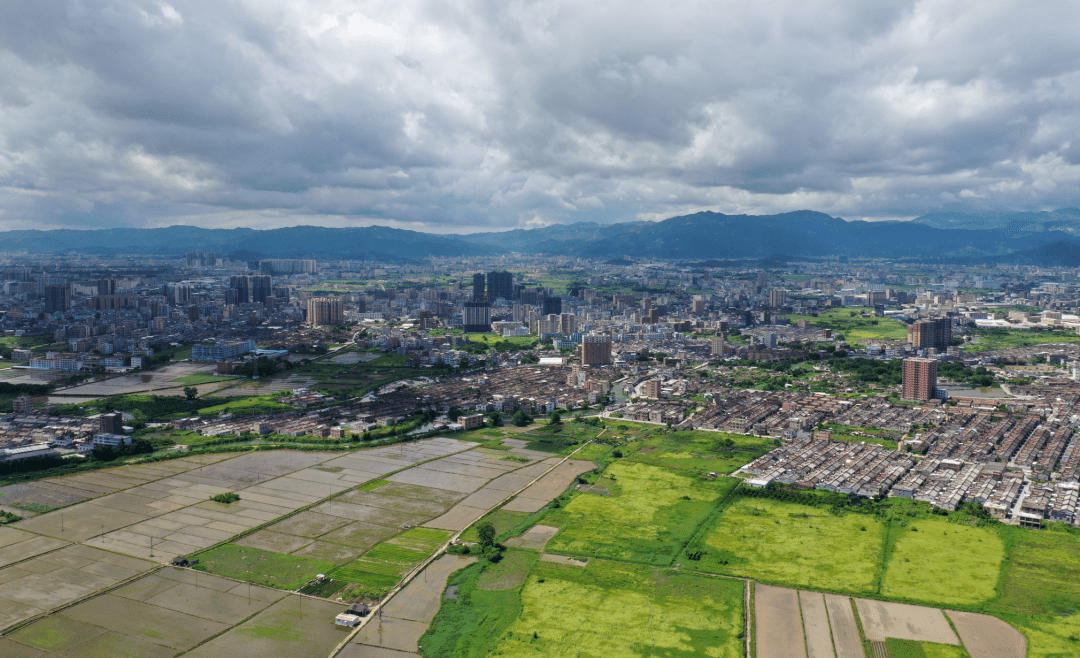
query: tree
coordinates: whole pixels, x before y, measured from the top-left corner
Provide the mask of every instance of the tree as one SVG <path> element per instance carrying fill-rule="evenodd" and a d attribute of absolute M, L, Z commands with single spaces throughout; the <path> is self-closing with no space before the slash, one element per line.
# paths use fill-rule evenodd
<path fill-rule="evenodd" d="M 532 422 L 532 418 L 526 414 L 523 410 L 519 409 L 513 414 L 512 421 L 513 425 L 520 427 L 526 426 Z"/>
<path fill-rule="evenodd" d="M 489 420 L 489 427 L 497 427 L 501 425 L 502 421 L 502 414 L 497 411 L 490 413 Z"/>
<path fill-rule="evenodd" d="M 557 425 L 561 424 L 561 415 L 557 410 L 551 413 L 549 424 L 552 425 Z"/>
<path fill-rule="evenodd" d="M 183 392 L 188 400 L 193 400 L 197 398 L 198 392 L 197 388 L 193 386 L 183 387 Z"/>
<path fill-rule="evenodd" d="M 491 522 L 484 522 L 477 527 L 480 544 L 485 547 L 494 545 L 496 534 L 496 530 L 494 526 Z"/>

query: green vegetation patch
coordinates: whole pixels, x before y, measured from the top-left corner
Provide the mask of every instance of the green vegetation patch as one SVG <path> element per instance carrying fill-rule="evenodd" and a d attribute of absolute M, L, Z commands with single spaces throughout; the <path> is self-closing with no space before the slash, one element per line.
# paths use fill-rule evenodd
<path fill-rule="evenodd" d="M 973 333 L 978 342 L 967 343 L 964 347 L 965 352 L 975 352 L 1033 346 L 1048 343 L 1067 343 L 1080 342 L 1080 335 L 1070 332 L 1033 329 L 1029 330 L 998 328 L 975 328 Z"/>
<path fill-rule="evenodd" d="M 866 307 L 850 308 L 832 309 L 823 312 L 816 316 L 798 315 L 780 316 L 790 319 L 793 325 L 800 320 L 805 320 L 813 327 L 832 329 L 835 334 L 841 334 L 850 342 L 869 340 L 897 340 L 902 341 L 907 339 L 907 325 L 895 319 L 873 317 L 873 308 Z M 861 317 L 867 314 L 871 317 Z"/>
<path fill-rule="evenodd" d="M 1005 543 L 995 527 L 973 527 L 950 522 L 944 519 L 929 516 L 907 521 L 905 527 L 893 528 L 891 556 L 887 564 L 880 593 L 886 597 L 940 605 L 972 605 L 988 601 L 994 597 L 1000 570 L 1005 557 Z"/>
<path fill-rule="evenodd" d="M 636 452 L 630 453 L 628 448 L 623 449 L 629 460 L 686 472 L 705 472 L 730 473 L 775 448 L 773 440 L 727 433 L 695 431 L 678 431 L 665 434 L 652 436 L 644 441 Z"/>
<path fill-rule="evenodd" d="M 799 504 L 759 498 L 737 498 L 723 510 L 703 534 L 700 546 L 703 553 L 699 561 L 689 563 L 686 568 L 717 573 L 725 573 L 785 585 L 859 594 L 866 594 L 872 591 L 879 554 L 883 547 L 884 525 L 870 514 L 842 513 Z"/>
<path fill-rule="evenodd" d="M 286 590 L 293 590 L 314 579 L 317 574 L 328 572 L 335 567 L 332 563 L 276 553 L 255 548 L 238 546 L 234 544 L 225 544 L 198 555 L 199 562 L 193 567 L 199 570 L 236 579 Z"/>
<path fill-rule="evenodd" d="M 170 381 L 191 385 L 197 385 L 229 381 L 239 381 L 234 377 L 230 377 L 220 376 L 209 373 L 201 373 L 177 378 Z"/>
<path fill-rule="evenodd" d="M 525 581 L 530 571 L 538 562 L 540 554 L 534 551 L 508 550 L 498 562 L 487 567 L 477 580 L 477 586 L 484 590 L 504 590 L 517 588 Z"/>
<path fill-rule="evenodd" d="M 886 638 L 886 644 L 890 658 L 970 658 L 968 652 L 961 646 L 924 642 L 891 638 Z"/>
<path fill-rule="evenodd" d="M 424 553 L 425 557 L 444 543 L 449 538 L 450 533 L 444 530 L 425 528 L 413 528 L 388 541 L 388 544 L 414 549 Z"/>
<path fill-rule="evenodd" d="M 517 512 L 500 509 L 489 513 L 471 526 L 462 534 L 461 541 L 466 542 L 479 542 L 479 538 L 477 529 L 480 524 L 486 522 L 492 523 L 496 530 L 496 536 L 500 537 L 522 524 L 531 514 L 524 512 Z"/>
<path fill-rule="evenodd" d="M 282 397 L 281 393 L 263 396 L 241 397 L 234 398 L 222 404 L 202 408 L 198 410 L 199 415 L 205 416 L 216 415 L 224 412 L 244 415 L 249 414 L 267 413 L 277 411 L 295 409 L 292 406 L 276 402 L 276 398 Z"/>
<path fill-rule="evenodd" d="M 540 562 L 533 571 L 521 592 L 522 611 L 500 640 L 495 653 L 505 656 L 546 656 L 563 654 L 565 646 L 580 649 L 583 656 L 657 655 L 671 657 L 704 655 L 735 658 L 742 656 L 743 600 L 743 583 L 735 580 L 712 579 L 631 565 L 594 561 L 584 568 Z"/>
<path fill-rule="evenodd" d="M 211 497 L 212 501 L 225 504 L 230 504 L 240 500 L 240 496 L 233 492 L 229 492 L 215 495 Z"/>
<path fill-rule="evenodd" d="M 731 478 L 706 481 L 647 464 L 620 461 L 611 465 L 605 473 L 609 486 L 610 496 L 576 494 L 565 508 L 553 510 L 543 522 L 563 528 L 547 545 L 547 551 L 589 557 L 602 557 L 665 566 L 671 563 L 698 526 L 707 518 L 718 500 L 727 494 L 739 482 Z"/>
<path fill-rule="evenodd" d="M 357 488 L 361 491 L 369 492 L 389 483 L 389 480 L 376 479 L 362 484 Z"/>

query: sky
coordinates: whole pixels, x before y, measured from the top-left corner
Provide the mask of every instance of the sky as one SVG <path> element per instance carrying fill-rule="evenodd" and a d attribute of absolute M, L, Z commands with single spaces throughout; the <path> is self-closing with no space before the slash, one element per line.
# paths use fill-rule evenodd
<path fill-rule="evenodd" d="M 460 0 L 351 2 L 327 0 L 54 0 L 0 3 L 0 229 L 195 226 L 211 227 L 350 226 L 382 225 L 441 234 L 537 227 L 557 223 L 653 220 L 705 210 L 762 215 L 808 208 L 848 219 L 906 219 L 934 211 L 1041 210 L 1080 205 L 1080 41 L 1080 3 L 1062 1 L 716 0 L 701 2 Z"/>

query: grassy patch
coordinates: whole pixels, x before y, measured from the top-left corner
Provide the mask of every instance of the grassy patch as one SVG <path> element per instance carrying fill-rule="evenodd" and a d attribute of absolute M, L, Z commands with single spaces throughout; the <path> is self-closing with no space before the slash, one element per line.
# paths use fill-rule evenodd
<path fill-rule="evenodd" d="M 458 586 L 457 599 L 445 599 L 431 626 L 419 642 L 426 657 L 485 658 L 491 654 L 506 629 L 514 622 L 521 610 L 520 588 L 504 590 L 482 590 L 477 585 L 477 580 L 483 574 L 484 565 L 476 563 L 450 576 L 448 586 Z"/>
<path fill-rule="evenodd" d="M 1028 655 L 1034 658 L 1053 658 L 1080 655 L 1080 535 L 1054 524 L 1048 529 L 1037 531 L 1007 528 L 1010 549 L 999 590 L 1000 596 L 985 607 L 986 611 L 1004 619 L 1021 629 L 1028 639 Z"/>
<path fill-rule="evenodd" d="M 730 473 L 774 448 L 773 440 L 735 434 L 695 431 L 680 431 L 651 437 L 642 442 L 637 451 L 627 455 L 627 459 L 681 471 L 698 473 L 705 472 Z M 623 452 L 629 452 L 629 448 L 623 448 Z"/>
<path fill-rule="evenodd" d="M 489 513 L 471 526 L 462 534 L 461 540 L 465 542 L 478 542 L 479 540 L 477 529 L 480 523 L 489 522 L 493 524 L 496 530 L 496 537 L 501 536 L 520 525 L 530 515 L 525 512 L 516 512 L 499 509 Z"/>
<path fill-rule="evenodd" d="M 766 499 L 736 498 L 713 522 L 703 535 L 700 546 L 704 553 L 699 561 L 684 563 L 684 568 L 748 577 L 778 584 L 860 594 L 871 593 L 879 552 L 882 548 L 884 525 L 871 515 L 852 513 L 837 515 L 828 510 L 799 504 Z"/>
<path fill-rule="evenodd" d="M 191 385 L 197 385 L 220 382 L 227 381 L 239 381 L 237 378 L 231 377 L 218 376 L 210 373 L 201 373 L 177 378 L 170 381 Z"/>
<path fill-rule="evenodd" d="M 907 521 L 905 527 L 894 533 L 895 543 L 887 565 L 880 593 L 885 597 L 943 605 L 972 605 L 988 601 L 994 597 L 1000 569 L 1005 556 L 1005 544 L 995 527 L 978 528 L 949 522 L 943 519 L 929 516 Z"/>
<path fill-rule="evenodd" d="M 789 319 L 794 325 L 800 320 L 805 320 L 813 327 L 833 329 L 834 333 L 842 334 L 849 342 L 882 339 L 903 341 L 907 339 L 907 325 L 895 319 L 873 317 L 873 309 L 868 307 L 831 309 L 814 316 L 796 315 L 780 316 Z M 872 317 L 862 317 L 865 313 Z"/>
<path fill-rule="evenodd" d="M 369 492 L 381 487 L 389 482 L 388 480 L 376 479 L 367 482 L 361 485 L 357 488 L 362 491 Z"/>
<path fill-rule="evenodd" d="M 610 496 L 576 494 L 565 508 L 554 510 L 543 521 L 559 527 L 561 531 L 547 545 L 547 551 L 589 557 L 603 557 L 665 566 L 671 563 L 698 526 L 706 519 L 717 501 L 738 483 L 735 479 L 725 478 L 715 481 L 705 481 L 651 465 L 621 461 L 611 465 L 604 474 L 610 481 Z"/>
<path fill-rule="evenodd" d="M 973 330 L 974 335 L 978 342 L 965 344 L 964 352 L 975 352 L 1032 346 L 1049 343 L 1069 343 L 1080 342 L 1080 335 L 1071 332 L 1040 330 L 1033 329 L 1029 330 L 998 328 L 982 328 Z"/>
<path fill-rule="evenodd" d="M 500 561 L 487 567 L 477 580 L 477 586 L 483 590 L 504 590 L 517 588 L 524 582 L 530 571 L 538 562 L 540 554 L 534 551 L 508 550 Z"/>
<path fill-rule="evenodd" d="M 295 409 L 292 406 L 276 402 L 275 398 L 281 397 L 281 393 L 264 396 L 240 397 L 232 399 L 225 403 L 199 409 L 198 414 L 204 416 L 216 415 L 225 412 L 237 414 L 253 414 Z"/>
<path fill-rule="evenodd" d="M 584 568 L 540 562 L 529 577 L 521 593 L 522 612 L 503 635 L 494 653 L 504 656 L 550 656 L 567 654 L 566 647 L 580 650 L 583 657 L 650 655 L 671 657 L 693 656 L 742 657 L 743 583 L 733 580 L 713 579 L 632 565 L 594 561 Z"/>
<path fill-rule="evenodd" d="M 335 567 L 332 563 L 276 553 L 255 548 L 227 544 L 198 555 L 199 561 L 195 568 L 199 570 L 236 579 L 277 588 L 290 590 L 295 589 L 311 580 L 319 573 L 327 573 Z"/>

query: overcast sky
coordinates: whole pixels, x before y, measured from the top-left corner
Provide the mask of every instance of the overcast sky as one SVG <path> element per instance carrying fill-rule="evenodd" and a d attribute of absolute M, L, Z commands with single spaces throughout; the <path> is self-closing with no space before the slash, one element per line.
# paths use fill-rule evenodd
<path fill-rule="evenodd" d="M 1080 2 L 771 0 L 699 2 L 456 0 L 363 2 L 302 0 L 11 0 L 0 3 L 0 229 L 171 225 L 276 227 L 303 223 L 339 226 L 378 224 L 434 232 L 467 232 L 574 222 L 656 219 L 702 210 L 752 214 L 811 209 L 849 218 L 906 218 L 936 210 L 1047 209 L 1080 204 L 1080 70 Z"/>

